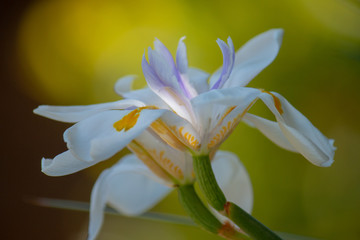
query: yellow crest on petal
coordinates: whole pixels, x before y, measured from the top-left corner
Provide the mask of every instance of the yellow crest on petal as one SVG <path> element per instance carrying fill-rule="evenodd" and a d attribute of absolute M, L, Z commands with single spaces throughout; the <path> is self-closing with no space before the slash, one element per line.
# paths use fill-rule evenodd
<path fill-rule="evenodd" d="M 140 112 L 144 109 L 157 109 L 157 107 L 151 106 L 145 106 L 147 107 L 143 107 L 137 108 L 132 111 L 126 115 L 121 119 L 113 124 L 113 126 L 116 130 L 120 132 L 120 131 L 124 130 L 125 132 L 134 127 L 136 124 L 140 115 Z"/>
<path fill-rule="evenodd" d="M 275 95 L 270 92 L 265 90 L 260 90 L 263 92 L 268 94 L 272 96 L 274 101 L 274 104 L 276 108 L 280 114 L 283 114 L 283 111 L 281 102 Z"/>
<path fill-rule="evenodd" d="M 141 110 L 140 108 L 137 108 L 126 115 L 120 120 L 114 123 L 113 126 L 116 130 L 120 132 L 120 131 L 124 130 L 125 132 L 135 126 L 139 117 Z"/>

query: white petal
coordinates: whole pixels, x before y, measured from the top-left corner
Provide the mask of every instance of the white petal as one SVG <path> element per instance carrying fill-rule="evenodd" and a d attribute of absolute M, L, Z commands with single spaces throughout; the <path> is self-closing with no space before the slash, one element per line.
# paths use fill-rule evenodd
<path fill-rule="evenodd" d="M 190 84 L 193 86 L 196 91 L 196 92 L 200 94 L 208 91 L 209 89 L 208 81 L 209 75 L 208 73 L 199 69 L 193 68 L 188 68 L 187 76 L 188 74 Z"/>
<path fill-rule="evenodd" d="M 70 151 L 66 151 L 58 155 L 53 159 L 47 159 L 43 158 L 42 160 L 41 169 L 42 167 L 42 172 L 50 176 L 61 176 L 71 174 L 81 170 L 89 167 L 97 163 L 98 162 L 90 162 L 90 163 L 79 159 L 74 156 Z"/>
<path fill-rule="evenodd" d="M 210 91 L 202 94 L 194 98 L 191 102 L 195 112 L 198 118 L 201 122 L 200 126 L 203 128 L 201 131 L 204 135 L 208 131 L 207 138 L 211 137 L 208 135 L 216 128 L 223 117 L 224 112 L 226 112 L 228 108 L 233 106 L 237 107 L 236 111 L 231 114 L 238 114 L 245 110 L 258 96 L 261 93 L 260 90 L 251 88 L 237 87 L 238 88 L 219 89 Z"/>
<path fill-rule="evenodd" d="M 32 111 L 36 114 L 55 120 L 64 122 L 68 122 L 72 123 L 80 121 L 93 115 L 107 110 L 114 109 L 125 109 L 131 107 L 142 107 L 146 105 L 138 100 L 132 100 L 123 100 L 112 102 L 99 104 L 79 106 L 56 106 L 42 105 Z"/>
<path fill-rule="evenodd" d="M 103 213 L 106 203 L 108 203 L 118 211 L 126 215 L 139 215 L 151 208 L 168 194 L 172 189 L 154 181 L 157 177 L 150 172 L 147 167 L 140 162 L 134 155 L 128 155 L 121 160 L 115 165 L 109 169 L 105 170 L 100 176 L 94 185 L 91 196 L 90 216 L 89 227 L 89 240 L 95 239 L 101 227 L 103 220 Z"/>
<path fill-rule="evenodd" d="M 249 213 L 252 211 L 253 203 L 253 192 L 251 182 L 248 174 L 244 166 L 235 154 L 228 152 L 222 151 L 218 151 L 213 159 L 212 164 L 213 170 L 217 181 L 220 187 L 223 191 L 228 201 L 233 202 Z"/>
<path fill-rule="evenodd" d="M 136 76 L 134 75 L 127 75 L 117 80 L 117 81 L 115 84 L 114 89 L 117 94 L 121 96 L 125 93 L 132 91 L 132 88 L 134 80 Z"/>
<path fill-rule="evenodd" d="M 128 92 L 123 94 L 123 97 L 127 99 L 134 99 L 138 100 L 142 102 L 147 106 L 155 106 L 162 109 L 170 109 L 168 105 L 156 94 L 150 89 L 148 88 L 143 88 L 145 89 L 141 89 Z"/>
<path fill-rule="evenodd" d="M 276 57 L 279 51 L 282 41 L 283 33 L 283 29 L 272 29 L 255 37 L 249 41 L 241 48 L 236 52 L 235 57 L 235 62 L 233 70 L 228 80 L 224 84 L 223 88 L 228 88 L 238 86 L 245 86 L 258 74 L 273 61 Z"/>
<path fill-rule="evenodd" d="M 192 181 L 192 156 L 186 151 L 181 151 L 171 147 L 158 136 L 151 131 L 144 131 L 140 136 L 135 139 L 137 145 L 138 145 L 137 149 L 133 144 L 130 144 L 129 149 L 133 151 L 145 164 L 150 169 L 159 177 L 169 181 L 168 185 L 173 185 L 174 183 L 170 177 L 169 179 L 169 174 L 174 179 L 176 179 L 178 184 L 188 183 Z M 139 152 L 135 151 L 139 148 Z"/>
<path fill-rule="evenodd" d="M 249 113 L 248 113 L 244 116 L 243 120 L 248 124 L 253 127 L 255 127 L 259 129 L 263 134 L 276 144 L 281 147 L 287 150 L 297 152 L 297 151 L 291 144 L 284 135 L 279 126 L 277 122 L 271 121 L 257 116 Z"/>
<path fill-rule="evenodd" d="M 333 145 L 333 140 L 327 138 L 303 115 L 297 110 L 284 98 L 279 94 L 272 92 L 264 92 L 259 97 L 269 108 L 275 116 L 278 122 L 280 128 L 284 135 L 296 150 L 300 153 L 312 163 L 318 166 L 326 167 L 331 165 L 334 160 L 333 160 L 335 148 Z"/>
<path fill-rule="evenodd" d="M 180 150 L 185 150 L 184 145 L 191 149 L 196 150 L 200 147 L 201 142 L 200 136 L 196 130 L 196 126 L 191 123 L 178 115 L 171 112 L 166 112 L 161 116 L 161 120 L 167 129 L 167 132 L 160 129 L 154 128 L 153 129 L 164 141 L 169 143 L 173 147 Z M 172 145 L 169 141 L 173 137 L 180 142 L 180 144 L 175 141 L 174 140 Z"/>
<path fill-rule="evenodd" d="M 109 158 L 125 147 L 128 143 L 141 134 L 149 125 L 163 114 L 167 110 L 144 109 L 140 110 L 136 108 L 137 113 L 134 118 L 126 120 L 133 125 L 128 129 L 117 130 L 114 125 L 116 123 L 125 117 L 129 117 L 132 111 L 128 110 L 114 110 L 102 112 L 84 120 L 74 125 L 65 131 L 64 135 L 64 139 L 66 142 L 68 147 L 75 156 L 86 161 L 101 161 Z"/>

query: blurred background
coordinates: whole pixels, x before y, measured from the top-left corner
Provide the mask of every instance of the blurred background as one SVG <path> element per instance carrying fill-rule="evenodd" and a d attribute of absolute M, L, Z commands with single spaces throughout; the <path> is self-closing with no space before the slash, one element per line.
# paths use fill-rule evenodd
<path fill-rule="evenodd" d="M 174 54 L 179 37 L 186 36 L 189 64 L 210 72 L 218 68 L 222 63 L 221 53 L 215 41 L 220 38 L 232 37 L 236 49 L 254 36 L 271 28 L 283 28 L 285 32 L 282 48 L 276 60 L 251 82 L 250 86 L 279 92 L 304 114 L 327 136 L 334 139 L 337 147 L 334 164 L 329 168 L 320 168 L 310 164 L 300 155 L 288 152 L 277 147 L 256 130 L 241 123 L 232 136 L 223 144 L 222 149 L 235 152 L 247 167 L 253 183 L 255 199 L 253 215 L 273 230 L 326 239 L 360 239 L 359 219 L 360 215 L 360 106 L 360 2 L 356 0 L 298 0 L 252 1 L 188 0 L 178 1 L 54 0 L 41 1 L 31 0 L 4 1 L 0 4 L 2 108 L 1 126 L 1 190 L 2 224 L 1 239 L 86 239 L 88 213 L 37 207 L 26 201 L 33 196 L 78 200 L 88 202 L 93 183 L 100 172 L 111 165 L 112 161 L 104 162 L 84 171 L 69 176 L 53 178 L 40 173 L 40 158 L 45 157 L 52 158 L 66 149 L 62 136 L 63 131 L 70 126 L 33 115 L 32 110 L 41 104 L 71 105 L 99 103 L 118 99 L 112 88 L 118 78 L 127 74 L 139 75 L 138 88 L 145 85 L 140 63 L 145 48 L 152 45 L 154 38 L 159 38 Z M 108 216 L 98 239 L 218 239 L 197 228 L 112 216 Z M 177 201 L 177 196 L 174 192 L 153 210 L 180 214 L 184 213 Z M 266 117 L 272 118 L 271 114 L 258 102 L 252 111 Z"/>

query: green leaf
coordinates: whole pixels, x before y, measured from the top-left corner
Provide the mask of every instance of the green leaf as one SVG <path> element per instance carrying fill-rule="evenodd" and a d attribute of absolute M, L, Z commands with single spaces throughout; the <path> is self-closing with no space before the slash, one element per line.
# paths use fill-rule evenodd
<path fill-rule="evenodd" d="M 140 219 L 156 221 L 175 224 L 190 226 L 196 226 L 196 224 L 189 218 L 185 216 L 176 215 L 164 213 L 156 212 L 147 212 L 141 215 L 137 216 L 127 216 L 123 215 L 112 208 L 106 207 L 104 211 L 105 213 L 124 217 Z M 61 199 L 43 198 L 29 198 L 25 200 L 32 204 L 43 207 L 55 208 L 62 209 L 89 212 L 90 204 L 86 202 L 66 200 Z"/>

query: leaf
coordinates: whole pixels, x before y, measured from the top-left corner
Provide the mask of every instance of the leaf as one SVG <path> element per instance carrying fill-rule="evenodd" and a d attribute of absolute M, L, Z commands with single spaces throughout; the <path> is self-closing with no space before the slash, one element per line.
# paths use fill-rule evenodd
<path fill-rule="evenodd" d="M 137 216 L 127 216 L 123 215 L 112 208 L 106 206 L 104 212 L 108 214 L 117 215 L 123 217 L 150 220 L 169 223 L 190 226 L 196 226 L 194 222 L 189 218 L 185 216 L 156 212 L 147 212 L 141 215 Z M 34 197 L 36 198 L 30 198 L 26 199 L 26 201 L 38 206 L 45 207 L 62 209 L 73 210 L 78 211 L 89 212 L 90 203 L 85 202 L 68 200 L 60 199 L 44 198 L 40 198 Z"/>

